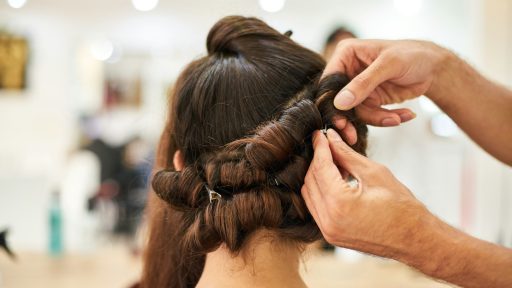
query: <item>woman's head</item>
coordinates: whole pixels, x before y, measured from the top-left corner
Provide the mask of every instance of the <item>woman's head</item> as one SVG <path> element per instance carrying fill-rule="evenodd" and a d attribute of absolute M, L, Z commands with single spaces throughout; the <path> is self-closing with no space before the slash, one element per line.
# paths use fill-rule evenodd
<path fill-rule="evenodd" d="M 153 180 L 153 189 L 162 200 L 155 200 L 158 212 L 151 212 L 151 228 L 146 262 L 145 282 L 160 286 L 182 287 L 193 286 L 200 274 L 205 254 L 214 250 L 223 244 L 234 253 L 239 252 L 253 232 L 262 229 L 270 230 L 282 239 L 305 243 L 319 239 L 321 235 L 301 197 L 300 190 L 313 153 L 310 140 L 312 132 L 330 125 L 333 118 L 343 116 L 353 122 L 358 134 L 358 142 L 352 147 L 363 154 L 366 144 L 366 126 L 355 117 L 354 111 L 338 112 L 331 103 L 335 93 L 347 83 L 346 76 L 334 75 L 318 81 L 325 64 L 320 56 L 292 41 L 287 35 L 279 33 L 258 19 L 234 16 L 222 19 L 211 29 L 207 39 L 208 55 L 193 62 L 184 70 L 177 82 L 171 102 L 168 124 L 162 138 L 160 150 L 161 162 L 166 168 L 156 174 Z M 161 276 L 151 283 L 153 269 L 167 264 L 174 267 L 160 267 L 171 274 L 167 280 Z M 173 157 L 178 150 L 183 166 L 173 167 Z M 220 199 L 210 201 L 209 194 L 210 189 L 221 195 Z M 152 257 L 169 258 L 156 260 Z"/>

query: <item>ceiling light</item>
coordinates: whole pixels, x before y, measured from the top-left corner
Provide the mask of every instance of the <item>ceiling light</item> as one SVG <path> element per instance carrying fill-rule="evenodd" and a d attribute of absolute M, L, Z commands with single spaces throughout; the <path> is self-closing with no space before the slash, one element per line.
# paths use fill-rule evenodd
<path fill-rule="evenodd" d="M 159 0 L 132 0 L 132 5 L 133 3 L 134 8 L 140 11 L 149 11 L 154 9 L 158 4 Z"/>
<path fill-rule="evenodd" d="M 405 16 L 413 16 L 417 15 L 420 11 L 423 3 L 423 0 L 394 0 L 394 5 L 396 10 L 401 14 Z"/>
<path fill-rule="evenodd" d="M 27 0 L 7 0 L 8 5 L 12 7 L 13 8 L 18 9 L 24 6 L 25 5 Z"/>
<path fill-rule="evenodd" d="M 260 6 L 264 11 L 274 13 L 279 11 L 282 10 L 285 4 L 285 0 L 259 0 L 259 4 Z"/>

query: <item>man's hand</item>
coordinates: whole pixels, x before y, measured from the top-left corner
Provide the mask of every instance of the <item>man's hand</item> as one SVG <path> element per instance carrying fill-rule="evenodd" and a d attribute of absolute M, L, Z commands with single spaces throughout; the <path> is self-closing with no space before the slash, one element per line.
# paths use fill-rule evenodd
<path fill-rule="evenodd" d="M 512 250 L 474 238 L 446 224 L 429 212 L 410 192 L 407 188 L 396 179 L 388 169 L 353 151 L 334 130 L 328 129 L 327 138 L 320 132 L 315 133 L 313 143 L 315 152 L 301 192 L 308 208 L 327 241 L 335 245 L 394 259 L 409 265 L 430 276 L 465 287 L 512 287 Z M 352 174 L 360 184 L 354 188 L 347 179 Z"/>
<path fill-rule="evenodd" d="M 392 253 L 401 253 L 409 244 L 410 236 L 419 226 L 422 217 L 430 217 L 430 213 L 426 209 L 410 192 L 407 188 L 396 179 L 387 168 L 370 160 L 352 150 L 333 129 L 328 129 L 327 138 L 321 133 L 317 131 L 314 136 L 314 144 L 315 154 L 305 179 L 302 194 L 309 209 L 327 241 L 335 245 L 358 250 L 386 257 L 397 258 L 401 255 Z M 348 183 L 347 178 L 342 176 L 350 174 L 359 181 L 358 187 L 353 187 Z"/>
<path fill-rule="evenodd" d="M 405 40 L 394 41 L 346 39 L 339 43 L 331 59 L 327 64 L 323 74 L 324 76 L 338 72 L 344 73 L 353 80 L 338 94 L 334 101 L 334 105 L 341 110 L 346 110 L 356 107 L 357 115 L 364 121 L 373 126 L 395 126 L 414 118 L 415 114 L 408 109 L 402 109 L 388 110 L 381 107 L 382 105 L 399 103 L 428 93 L 433 84 L 441 63 L 448 53 L 446 50 L 430 42 Z"/>

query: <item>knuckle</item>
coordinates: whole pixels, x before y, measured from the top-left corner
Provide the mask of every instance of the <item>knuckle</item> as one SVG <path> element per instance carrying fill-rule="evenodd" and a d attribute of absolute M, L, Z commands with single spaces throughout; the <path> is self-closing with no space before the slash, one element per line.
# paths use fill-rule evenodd
<path fill-rule="evenodd" d="M 386 64 L 390 64 L 391 65 L 396 64 L 400 62 L 400 54 L 395 51 L 386 51 L 382 53 L 382 59 Z"/>
<path fill-rule="evenodd" d="M 326 165 L 321 161 L 313 161 L 311 165 L 312 169 L 313 169 L 313 173 L 314 175 L 318 175 L 322 171 L 325 169 Z"/>
<path fill-rule="evenodd" d="M 303 195 L 308 193 L 308 190 L 306 185 L 303 185 L 301 188 L 301 194 Z M 305 183 L 309 181 L 307 180 L 306 178 Z"/>
<path fill-rule="evenodd" d="M 386 173 L 387 168 L 384 165 L 376 163 L 371 164 L 366 170 L 366 173 L 369 175 L 374 176 L 383 175 L 381 174 Z"/>
<path fill-rule="evenodd" d="M 332 237 L 324 231 L 322 233 L 325 241 L 329 243 L 330 244 L 334 244 L 335 241 L 333 237 Z"/>
<path fill-rule="evenodd" d="M 339 41 L 336 45 L 336 48 L 338 51 L 342 51 L 346 49 L 355 43 L 354 42 L 355 39 L 350 39 L 350 38 L 348 39 L 344 39 L 343 41 Z"/>
<path fill-rule="evenodd" d="M 322 233 L 324 237 L 325 240 L 330 243 L 336 242 L 339 237 L 338 236 L 338 232 L 337 230 L 332 223 L 332 221 L 327 221 L 324 226 L 323 229 Z"/>

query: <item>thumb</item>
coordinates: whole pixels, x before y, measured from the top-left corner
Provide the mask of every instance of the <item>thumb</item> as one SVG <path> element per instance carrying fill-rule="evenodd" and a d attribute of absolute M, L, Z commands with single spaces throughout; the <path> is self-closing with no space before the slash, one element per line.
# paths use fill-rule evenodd
<path fill-rule="evenodd" d="M 333 158 L 334 162 L 348 171 L 351 175 L 356 176 L 357 179 L 368 166 L 369 159 L 356 152 L 344 142 L 338 133 L 332 129 L 327 130 L 327 136 L 329 143 L 330 148 Z"/>
<path fill-rule="evenodd" d="M 345 86 L 344 89 L 337 94 L 334 100 L 334 105 L 337 109 L 344 110 L 348 110 L 356 106 L 365 100 L 379 85 L 395 76 L 394 73 L 396 70 L 395 66 L 387 64 L 387 58 L 381 55 L 363 71 L 352 79 L 350 83 Z"/>

